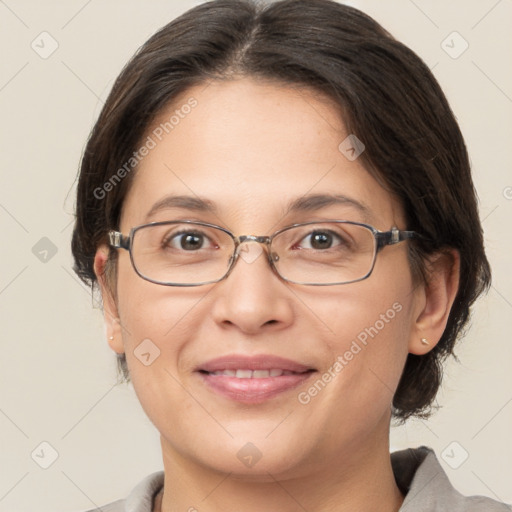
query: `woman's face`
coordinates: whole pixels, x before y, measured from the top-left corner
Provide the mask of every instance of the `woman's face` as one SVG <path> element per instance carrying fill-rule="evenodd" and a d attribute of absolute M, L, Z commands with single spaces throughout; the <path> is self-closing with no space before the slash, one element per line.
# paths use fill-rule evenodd
<path fill-rule="evenodd" d="M 311 286 L 286 283 L 272 271 L 262 245 L 247 243 L 231 274 L 222 282 L 194 287 L 161 286 L 142 279 L 134 271 L 127 251 L 119 250 L 116 307 L 105 301 L 107 318 L 118 317 L 120 323 L 110 322 L 114 340 L 110 343 L 117 352 L 125 352 L 134 388 L 146 413 L 161 433 L 164 457 L 193 461 L 210 468 L 241 475 L 297 475 L 374 451 L 377 446 L 387 446 L 391 402 L 413 337 L 417 336 L 415 321 L 422 306 L 422 287 L 414 287 L 408 262 L 407 242 L 384 248 L 369 279 L 345 285 Z M 141 161 L 122 210 L 121 231 L 126 235 L 132 227 L 150 222 L 187 219 L 222 225 L 235 234 L 269 235 L 282 227 L 301 222 L 343 219 L 367 223 L 387 232 L 392 226 L 406 228 L 400 204 L 374 180 L 352 153 L 338 149 L 348 135 L 333 104 L 310 92 L 246 79 L 189 88 L 155 123 L 148 134 L 155 142 Z M 216 212 L 191 209 L 161 201 L 173 195 L 209 201 Z M 308 208 L 291 213 L 286 210 L 292 202 L 315 195 L 343 196 L 347 199 L 322 206 L 322 201 L 311 201 Z M 239 372 L 239 376 L 213 375 L 207 371 L 260 370 L 264 373 Z M 293 373 L 271 377 L 264 371 L 273 369 Z M 161 127 L 174 115 L 171 129 Z M 97 257 L 99 263 L 105 252 L 100 248 Z M 184 104 L 195 104 L 193 108 L 180 109 Z M 249 374 L 258 382 L 248 382 Z"/>

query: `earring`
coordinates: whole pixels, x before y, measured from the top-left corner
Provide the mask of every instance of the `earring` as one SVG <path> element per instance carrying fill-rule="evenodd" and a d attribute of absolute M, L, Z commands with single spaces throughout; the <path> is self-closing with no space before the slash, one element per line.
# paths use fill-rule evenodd
<path fill-rule="evenodd" d="M 430 344 L 428 340 L 425 338 L 421 338 L 421 343 L 424 345 L 428 345 Z"/>
<path fill-rule="evenodd" d="M 114 340 L 114 336 L 110 336 L 109 339 L 110 341 Z"/>

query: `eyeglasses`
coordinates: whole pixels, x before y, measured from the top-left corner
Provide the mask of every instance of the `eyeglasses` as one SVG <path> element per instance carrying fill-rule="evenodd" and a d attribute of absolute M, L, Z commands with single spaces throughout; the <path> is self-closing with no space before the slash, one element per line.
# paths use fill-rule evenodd
<path fill-rule="evenodd" d="M 228 276 L 240 256 L 240 246 L 248 241 L 266 245 L 269 265 L 283 280 L 296 284 L 311 285 L 341 285 L 363 280 L 369 277 L 373 270 L 378 252 L 387 245 L 392 245 L 417 236 L 414 231 L 402 231 L 394 226 L 390 231 L 382 232 L 367 224 L 343 220 L 317 221 L 291 225 L 275 232 L 270 236 L 235 235 L 220 226 L 198 221 L 181 220 L 177 221 L 156 222 L 132 228 L 128 237 L 117 231 L 109 231 L 110 245 L 114 248 L 121 248 L 129 251 L 132 264 L 137 274 L 142 278 L 153 283 L 168 286 L 197 286 L 219 282 Z"/>

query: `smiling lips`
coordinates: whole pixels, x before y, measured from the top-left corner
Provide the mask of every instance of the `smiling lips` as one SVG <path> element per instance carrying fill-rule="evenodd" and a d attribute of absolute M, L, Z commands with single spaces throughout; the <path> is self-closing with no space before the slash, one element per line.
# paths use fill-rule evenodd
<path fill-rule="evenodd" d="M 294 388 L 309 378 L 316 370 L 312 368 L 290 360 L 270 355 L 250 356 L 243 356 L 231 355 L 212 360 L 200 366 L 197 371 L 207 386 L 215 392 L 229 399 L 245 403 L 261 403 L 281 393 Z"/>
<path fill-rule="evenodd" d="M 280 369 L 262 370 L 238 369 L 236 370 L 223 370 L 212 372 L 208 372 L 212 375 L 227 375 L 227 376 L 245 379 L 250 378 L 259 378 L 278 377 L 282 375 L 290 375 L 294 373 L 289 371 Z"/>

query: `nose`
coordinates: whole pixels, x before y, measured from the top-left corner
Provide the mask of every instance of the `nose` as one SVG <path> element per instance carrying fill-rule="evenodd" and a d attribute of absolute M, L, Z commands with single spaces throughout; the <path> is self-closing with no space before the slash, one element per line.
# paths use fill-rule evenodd
<path fill-rule="evenodd" d="M 288 288 L 289 284 L 282 281 L 272 268 L 268 259 L 268 246 L 253 239 L 245 241 L 239 245 L 237 252 L 237 260 L 229 275 L 222 281 L 216 284 L 213 293 L 217 294 L 213 303 L 213 315 L 216 322 L 224 327 L 231 326 L 247 334 L 253 334 L 263 331 L 267 332 L 287 327 L 293 320 L 294 311 L 293 304 L 293 295 Z"/>

